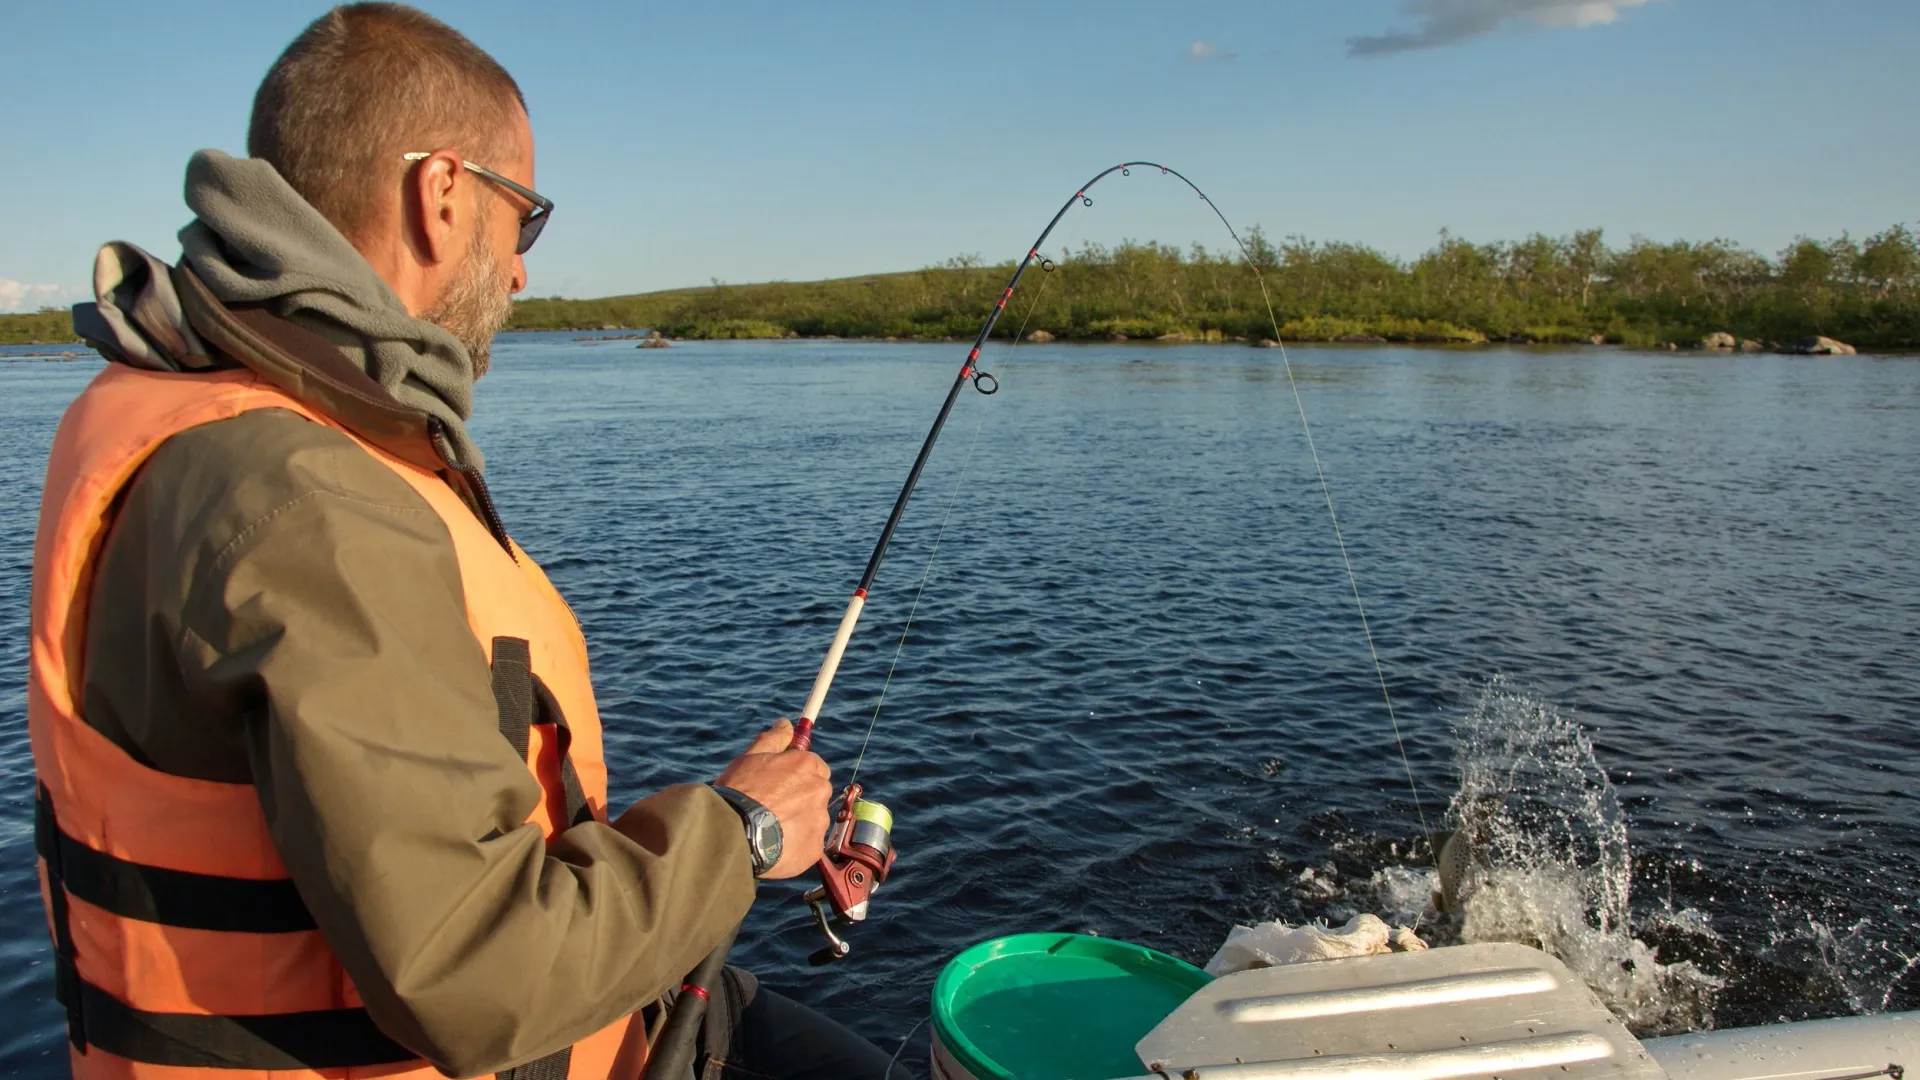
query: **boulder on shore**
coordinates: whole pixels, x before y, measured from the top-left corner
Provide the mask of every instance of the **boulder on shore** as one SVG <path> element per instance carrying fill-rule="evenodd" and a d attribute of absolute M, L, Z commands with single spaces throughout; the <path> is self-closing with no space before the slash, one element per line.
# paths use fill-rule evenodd
<path fill-rule="evenodd" d="M 1044 329 L 1036 329 L 1027 335 L 1026 340 L 1030 343 L 1041 344 L 1050 343 L 1055 340 L 1055 335 Z"/>
<path fill-rule="evenodd" d="M 1799 342 L 1783 351 L 1799 355 L 1853 355 L 1857 350 L 1851 345 L 1828 337 L 1815 335 Z"/>
<path fill-rule="evenodd" d="M 1253 347 L 1262 348 L 1278 348 L 1280 343 L 1273 339 L 1265 338 L 1259 338 Z"/>
<path fill-rule="evenodd" d="M 1766 347 L 1762 342 L 1752 339 L 1742 339 L 1739 344 L 1739 351 L 1746 353 L 1760 352 L 1765 351 Z"/>
<path fill-rule="evenodd" d="M 1608 343 L 1605 335 L 1601 334 L 1593 334 L 1586 339 L 1589 344 L 1597 346 L 1602 346 Z"/>
<path fill-rule="evenodd" d="M 1341 335 L 1334 339 L 1336 343 L 1357 344 L 1387 344 L 1387 339 L 1383 336 L 1356 333 Z"/>
<path fill-rule="evenodd" d="M 1736 347 L 1736 340 L 1729 332 L 1717 331 L 1704 336 L 1699 343 L 1699 347 L 1706 350 L 1729 351 Z"/>
<path fill-rule="evenodd" d="M 1109 340 L 1113 342 L 1125 342 L 1129 340 L 1128 334 L 1120 333 L 1115 333 L 1110 336 Z"/>
<path fill-rule="evenodd" d="M 1189 337 L 1186 333 L 1179 331 L 1174 331 L 1166 334 L 1159 335 L 1156 340 L 1165 343 L 1182 343 L 1188 341 Z"/>

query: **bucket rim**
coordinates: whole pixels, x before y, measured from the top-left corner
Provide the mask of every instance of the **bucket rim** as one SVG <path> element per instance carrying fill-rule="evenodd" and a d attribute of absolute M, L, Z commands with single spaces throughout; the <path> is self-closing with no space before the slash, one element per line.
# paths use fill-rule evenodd
<path fill-rule="evenodd" d="M 1092 952 L 1120 967 L 1143 973 L 1157 974 L 1173 982 L 1192 985 L 1193 990 L 1213 980 L 1204 970 L 1173 956 L 1145 946 L 1110 938 L 1070 932 L 1029 932 L 990 939 L 974 944 L 953 957 L 941 970 L 932 992 L 931 1021 L 934 1036 L 954 1062 L 978 1080 L 1021 1080 L 1018 1076 L 988 1057 L 983 1049 L 953 1024 L 948 1005 L 962 981 L 987 963 L 1014 955 L 1054 954 L 1069 950 L 1084 956 Z"/>

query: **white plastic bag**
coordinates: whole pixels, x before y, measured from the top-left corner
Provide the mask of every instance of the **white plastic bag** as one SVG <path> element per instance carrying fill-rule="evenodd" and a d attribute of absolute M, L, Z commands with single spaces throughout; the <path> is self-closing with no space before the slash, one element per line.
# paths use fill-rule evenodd
<path fill-rule="evenodd" d="M 1218 976 L 1242 970 L 1367 955 L 1425 950 L 1427 946 L 1411 929 L 1390 926 L 1372 914 L 1358 914 L 1337 930 L 1313 924 L 1296 927 L 1277 921 L 1262 923 L 1253 927 L 1235 926 L 1219 950 L 1204 968 L 1211 975 Z"/>

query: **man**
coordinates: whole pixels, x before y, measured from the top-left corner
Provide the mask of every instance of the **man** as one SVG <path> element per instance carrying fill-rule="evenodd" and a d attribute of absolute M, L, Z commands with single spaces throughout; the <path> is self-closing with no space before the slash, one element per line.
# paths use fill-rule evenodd
<path fill-rule="evenodd" d="M 35 832 L 75 1075 L 85 1077 L 433 1075 L 539 1077 L 634 1075 L 660 998 L 747 913 L 758 878 L 793 878 L 818 858 L 830 792 L 827 766 L 776 723 L 710 785 L 677 785 L 611 815 L 584 642 L 567 606 L 498 521 L 467 426 L 473 390 L 552 204 L 535 193 L 533 137 L 518 86 L 496 62 L 453 30 L 407 7 L 363 3 L 330 11 L 296 39 L 268 73 L 255 99 L 245 160 L 203 150 L 188 165 L 182 264 L 170 269 L 130 244 L 108 245 L 96 265 L 97 303 L 76 307 L 76 326 L 111 362 L 68 411 L 53 446 L 36 545 L 29 722 L 40 785 Z M 735 974 L 716 997 L 705 1050 L 710 1076 L 886 1076 L 887 1060 L 870 1043 Z"/>

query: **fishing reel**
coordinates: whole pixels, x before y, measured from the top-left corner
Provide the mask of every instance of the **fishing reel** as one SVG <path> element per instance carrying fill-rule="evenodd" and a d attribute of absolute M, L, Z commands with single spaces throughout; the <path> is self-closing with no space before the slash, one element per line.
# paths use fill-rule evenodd
<path fill-rule="evenodd" d="M 823 856 L 816 868 L 822 884 L 802 895 L 828 943 L 808 958 L 817 967 L 842 959 L 850 953 L 851 945 L 834 931 L 834 920 L 856 923 L 866 919 L 871 896 L 889 875 L 896 857 L 891 838 L 893 816 L 886 806 L 862 797 L 864 789 L 858 782 L 850 783 L 836 802 L 834 819 L 827 836 Z"/>

